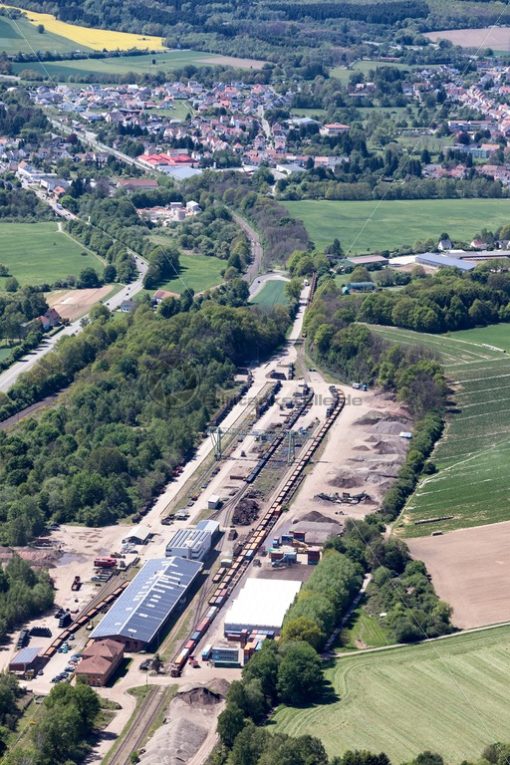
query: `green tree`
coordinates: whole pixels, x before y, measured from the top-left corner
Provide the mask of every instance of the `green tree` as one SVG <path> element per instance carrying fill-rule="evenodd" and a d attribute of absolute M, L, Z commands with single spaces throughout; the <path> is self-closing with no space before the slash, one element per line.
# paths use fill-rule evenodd
<path fill-rule="evenodd" d="M 8 277 L 5 282 L 4 289 L 8 292 L 10 293 L 14 293 L 18 291 L 20 285 L 19 284 L 18 280 L 14 277 Z"/>
<path fill-rule="evenodd" d="M 95 269 L 91 267 L 85 267 L 80 273 L 78 281 L 78 288 L 83 289 L 96 288 L 101 286 L 101 282 Z"/>
<path fill-rule="evenodd" d="M 323 689 L 323 678 L 321 660 L 317 653 L 311 645 L 302 641 L 284 643 L 281 652 L 282 656 L 278 670 L 278 693 L 284 703 L 297 706 L 304 703 L 310 703 L 319 697 Z"/>
<path fill-rule="evenodd" d="M 221 712 L 218 718 L 217 731 L 223 744 L 230 749 L 233 745 L 236 738 L 243 729 L 245 725 L 245 717 L 243 711 L 235 704 L 229 703 L 223 712 Z"/>

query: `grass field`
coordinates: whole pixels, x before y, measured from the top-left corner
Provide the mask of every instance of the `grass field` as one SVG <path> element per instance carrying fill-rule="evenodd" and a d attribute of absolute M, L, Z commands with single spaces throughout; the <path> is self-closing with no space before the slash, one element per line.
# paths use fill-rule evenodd
<path fill-rule="evenodd" d="M 18 53 L 28 53 L 33 54 L 34 51 L 53 51 L 65 54 L 77 50 L 89 50 L 85 46 L 74 43 L 70 40 L 49 32 L 41 34 L 37 32 L 37 28 L 24 18 L 13 20 L 0 16 L 0 50 L 8 55 L 14 55 Z M 29 64 L 25 64 L 26 69 Z"/>
<path fill-rule="evenodd" d="M 424 644 L 339 658 L 332 669 L 326 673 L 339 697 L 334 703 L 302 709 L 279 708 L 274 719 L 278 730 L 293 735 L 311 734 L 320 738 L 326 747 L 329 755 L 341 755 L 346 749 L 366 749 L 376 753 L 385 751 L 393 763 L 406 762 L 424 750 L 439 752 L 449 764 L 458 764 L 464 759 L 476 761 L 487 744 L 497 741 L 507 741 L 510 722 L 510 710 L 507 702 L 510 677 L 510 627 L 502 627 Z"/>
<path fill-rule="evenodd" d="M 184 120 L 188 114 L 193 114 L 194 111 L 189 101 L 185 100 L 175 100 L 172 107 L 161 109 L 152 109 L 146 110 L 154 116 L 167 117 L 171 119 L 175 119 Z"/>
<path fill-rule="evenodd" d="M 395 530 L 407 536 L 429 536 L 432 530 L 446 530 L 476 526 L 510 519 L 510 472 L 508 466 L 510 451 L 510 359 L 506 350 L 510 350 L 510 324 L 501 324 L 494 326 L 443 335 L 430 335 L 392 328 L 377 328 L 377 332 L 386 339 L 412 346 L 423 345 L 436 353 L 444 365 L 445 372 L 453 383 L 453 407 L 446 432 L 436 448 L 432 458 L 438 469 L 437 473 L 424 479 L 408 502 L 402 521 L 405 525 Z M 415 526 L 413 521 L 453 514 L 453 519 L 423 526 Z"/>
<path fill-rule="evenodd" d="M 377 648 L 389 645 L 393 642 L 388 634 L 377 618 L 367 613 L 362 605 L 353 611 L 348 623 L 341 632 L 338 650 L 342 651 L 349 650 L 357 650 L 367 648 Z"/>
<path fill-rule="evenodd" d="M 24 11 L 29 22 L 34 26 L 42 24 L 49 33 L 65 38 L 72 42 L 75 48 L 79 46 L 97 50 L 126 50 L 133 49 L 157 51 L 165 49 L 163 38 L 80 26 L 61 21 L 51 14 L 28 11 Z M 0 4 L 0 7 L 8 8 L 13 6 Z M 37 35 L 41 38 L 45 35 Z"/>
<path fill-rule="evenodd" d="M 31 224 L 17 223 L 0 223 L 0 262 L 8 268 L 10 273 L 23 285 L 49 283 L 69 275 L 78 275 L 83 268 L 91 266 L 101 273 L 103 265 L 101 261 L 89 252 L 82 256 L 83 248 L 57 229 L 57 224 L 51 221 Z M 3 287 L 6 278 L 0 278 L 0 286 Z"/>
<path fill-rule="evenodd" d="M 14 72 L 18 74 L 24 70 L 29 69 L 45 74 L 49 73 L 52 78 L 62 79 L 79 74 L 88 76 L 92 83 L 96 74 L 113 75 L 126 74 L 131 72 L 139 74 L 160 72 L 169 73 L 187 65 L 199 66 L 204 65 L 218 65 L 227 64 L 244 68 L 258 68 L 261 62 L 244 59 L 236 59 L 215 54 L 191 50 L 175 50 L 155 55 L 122 56 L 110 58 L 60 61 L 56 62 L 44 62 L 14 63 L 13 68 Z"/>
<path fill-rule="evenodd" d="M 447 231 L 452 238 L 463 241 L 469 241 L 484 227 L 494 230 L 507 221 L 510 214 L 510 201 L 498 199 L 466 199 L 458 200 L 346 201 L 304 200 L 283 203 L 292 216 L 303 221 L 315 245 L 319 248 L 331 243 L 335 237 L 339 238 L 346 253 L 356 253 L 394 249 L 402 245 L 413 245 L 416 241 L 431 238 L 437 239 L 443 231 Z"/>
<path fill-rule="evenodd" d="M 385 62 L 378 60 L 361 60 L 355 62 L 349 69 L 339 66 L 334 68 L 330 71 L 330 75 L 345 84 L 348 83 L 351 76 L 354 72 L 360 72 L 366 75 L 372 70 L 384 66 L 396 67 L 402 69 L 409 69 L 412 67 L 393 62 Z"/>
<path fill-rule="evenodd" d="M 259 293 L 255 296 L 251 302 L 256 305 L 267 307 L 271 307 L 275 305 L 287 305 L 288 301 L 285 290 L 286 281 L 274 279 L 267 282 Z"/>
<path fill-rule="evenodd" d="M 163 284 L 159 285 L 159 289 L 175 292 L 180 294 L 189 288 L 193 289 L 196 293 L 201 292 L 222 282 L 221 271 L 226 268 L 226 261 L 211 256 L 191 255 L 180 255 L 180 263 L 181 267 L 178 275 Z"/>

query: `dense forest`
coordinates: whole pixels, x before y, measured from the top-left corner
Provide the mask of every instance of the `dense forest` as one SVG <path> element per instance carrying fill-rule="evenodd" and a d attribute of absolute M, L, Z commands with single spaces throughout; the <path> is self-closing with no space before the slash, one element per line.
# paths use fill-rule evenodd
<path fill-rule="evenodd" d="M 28 620 L 45 612 L 53 603 L 54 591 L 49 577 L 46 571 L 36 572 L 23 560 L 15 554 L 4 568 L 0 567 L 0 640 L 4 640 L 10 631 Z M 0 725 L 2 724 L 0 704 Z"/>
<path fill-rule="evenodd" d="M 222 389 L 231 389 L 236 366 L 267 354 L 283 341 L 290 317 L 284 309 L 262 313 L 246 308 L 232 308 L 207 299 L 200 306 L 188 300 L 187 307 L 174 300 L 167 315 L 142 305 L 131 318 L 113 319 L 101 311 L 94 329 L 95 343 L 91 348 L 92 335 L 84 336 L 82 342 L 64 344 L 56 356 L 46 358 L 44 368 L 34 370 L 33 378 L 65 380 L 66 375 L 88 363 L 66 395 L 65 402 L 45 412 L 40 418 L 25 421 L 14 431 L 0 433 L 1 535 L 3 543 L 19 545 L 41 532 L 48 519 L 99 525 L 113 522 L 142 508 L 166 484 L 175 466 L 192 453 L 197 437 L 206 427 Z M 234 282 L 217 296 L 218 302 L 242 302 L 246 295 L 237 296 Z M 114 343 L 109 341 L 111 331 L 119 333 Z M 93 362 L 99 344 L 103 349 Z M 117 328 L 117 320 L 124 323 L 122 329 Z"/>

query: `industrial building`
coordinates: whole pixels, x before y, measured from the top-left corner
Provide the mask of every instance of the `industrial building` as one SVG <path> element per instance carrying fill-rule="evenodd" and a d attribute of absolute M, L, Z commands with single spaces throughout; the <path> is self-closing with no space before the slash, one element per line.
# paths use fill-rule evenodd
<path fill-rule="evenodd" d="M 241 591 L 226 614 L 224 625 L 224 636 L 233 638 L 238 637 L 244 632 L 249 633 L 255 632 L 273 635 L 279 635 L 286 612 L 292 604 L 302 585 L 301 581 L 254 578 L 249 578 Z"/>
<path fill-rule="evenodd" d="M 216 521 L 199 521 L 196 526 L 178 530 L 173 534 L 166 547 L 166 557 L 174 556 L 179 557 L 202 561 L 205 559 L 213 547 L 219 535 L 220 526 Z"/>
<path fill-rule="evenodd" d="M 202 561 L 206 558 L 212 547 L 212 536 L 209 532 L 200 530 L 196 528 L 185 528 L 175 532 L 166 547 L 166 558 L 174 556 L 193 560 Z"/>
<path fill-rule="evenodd" d="M 9 664 L 9 671 L 16 674 L 25 674 L 28 672 L 32 672 L 36 673 L 43 665 L 43 661 L 40 654 L 41 652 L 41 648 L 33 646 L 34 647 L 24 647 L 12 658 Z"/>
<path fill-rule="evenodd" d="M 477 266 L 473 263 L 470 263 L 456 257 L 435 253 L 424 253 L 416 256 L 415 262 L 418 264 L 436 267 L 453 267 L 463 271 L 472 271 Z"/>
<path fill-rule="evenodd" d="M 175 613 L 179 604 L 185 599 L 190 588 L 202 569 L 202 562 L 179 557 L 164 558 L 147 561 L 139 572 L 91 634 L 91 639 L 98 640 L 109 638 L 122 642 L 127 650 L 135 651 L 144 649 L 159 642 L 170 619 Z"/>
<path fill-rule="evenodd" d="M 121 664 L 124 656 L 124 644 L 116 640 L 109 639 L 95 641 L 85 648 L 82 653 L 82 659 L 78 665 L 75 672 L 76 676 L 84 682 L 92 686 L 101 687 L 106 686 Z"/>

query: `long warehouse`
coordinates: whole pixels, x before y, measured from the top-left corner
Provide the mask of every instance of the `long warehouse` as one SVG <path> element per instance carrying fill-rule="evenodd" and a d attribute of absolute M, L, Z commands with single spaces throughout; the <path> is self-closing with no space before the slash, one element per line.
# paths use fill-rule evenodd
<path fill-rule="evenodd" d="M 202 569 L 202 562 L 178 557 L 147 561 L 140 571 L 91 634 L 92 639 L 111 638 L 123 642 L 127 651 L 136 651 L 145 649 L 160 642 L 165 630 L 180 601 L 184 599 L 191 586 Z"/>
<path fill-rule="evenodd" d="M 224 633 L 226 637 L 238 637 L 244 630 L 249 633 L 254 631 L 277 635 L 280 633 L 285 615 L 300 589 L 303 582 L 296 581 L 256 578 L 249 578 L 225 616 Z"/>

